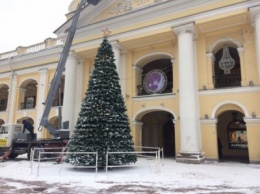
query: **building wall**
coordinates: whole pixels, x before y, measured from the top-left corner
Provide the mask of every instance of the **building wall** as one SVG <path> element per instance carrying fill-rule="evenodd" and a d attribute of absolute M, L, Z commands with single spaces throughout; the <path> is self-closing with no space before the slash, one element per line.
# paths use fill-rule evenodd
<path fill-rule="evenodd" d="M 131 127 L 131 131 L 136 145 L 142 145 L 142 117 L 150 112 L 159 111 L 166 111 L 174 116 L 175 130 L 175 152 L 178 153 L 181 149 L 181 141 L 185 141 L 181 138 L 182 129 L 180 123 L 180 103 L 183 103 L 179 96 L 179 58 L 178 35 L 173 29 L 179 26 L 190 22 L 194 25 L 195 31 L 193 42 L 195 55 L 194 63 L 196 72 L 194 72 L 196 79 L 199 111 L 197 117 L 199 124 L 198 130 L 200 147 L 200 151 L 205 153 L 205 157 L 209 159 L 218 160 L 217 125 L 220 114 L 226 111 L 239 111 L 244 115 L 244 119 L 247 123 L 249 161 L 254 162 L 260 162 L 260 144 L 258 140 L 260 123 L 260 107 L 258 102 L 260 98 L 259 73 L 256 51 L 256 39 L 255 26 L 251 23 L 254 19 L 250 14 L 249 7 L 260 6 L 257 1 L 248 2 L 243 0 L 222 1 L 216 0 L 210 2 L 198 1 L 184 1 L 183 6 L 167 0 L 156 3 L 150 1 L 140 2 L 132 6 L 133 10 L 118 9 L 124 5 L 124 1 L 104 1 L 97 9 L 104 10 L 98 15 L 96 9 L 94 16 L 87 21 L 97 28 L 83 27 L 76 35 L 73 44 L 73 56 L 76 61 L 77 77 L 82 76 L 76 82 L 81 87 L 78 91 L 79 95 L 75 101 L 75 106 L 73 114 L 74 120 L 73 126 L 75 125 L 81 101 L 85 96 L 98 47 L 102 39 L 102 32 L 98 32 L 101 26 L 111 26 L 112 33 L 109 39 L 113 46 L 119 54 L 119 63 L 121 83 Z M 39 72 L 43 69 L 47 69 L 44 79 L 45 85 L 43 91 L 37 91 L 38 96 L 42 94 L 46 97 L 54 73 L 61 47 L 16 57 L 9 60 L 0 60 L 0 64 L 3 68 L 0 72 L 0 84 L 7 84 L 10 89 L 11 83 L 10 76 L 13 72 L 16 76 L 14 98 L 14 107 L 8 111 L 0 111 L 0 118 L 7 122 L 9 115 L 13 115 L 11 122 L 15 122 L 19 119 L 27 117 L 34 119 L 36 129 L 42 112 L 38 109 L 41 102 L 37 101 L 37 106 L 33 109 L 19 110 L 18 106 L 21 99 L 21 95 L 18 89 L 24 81 L 32 79 L 39 83 L 42 76 Z M 171 94 L 165 94 L 142 96 L 138 95 L 137 85 L 141 84 L 141 72 L 144 66 L 149 62 L 160 58 L 169 59 L 172 64 L 173 85 Z M 214 89 L 213 74 L 214 54 L 225 45 L 235 47 L 239 54 L 241 69 L 241 86 L 237 87 Z M 58 115 L 58 107 L 53 107 L 50 113 L 50 118 Z M 157 10 L 162 9 L 166 10 L 159 16 L 152 13 Z M 47 137 L 48 133 L 44 130 L 42 133 L 38 132 L 38 136 Z M 62 33 L 66 25 L 57 30 L 58 35 Z M 81 14 L 85 14 L 92 9 L 87 7 Z M 84 26 L 84 20 L 80 20 L 80 25 Z M 256 118 L 252 118 L 252 113 L 256 113 Z M 172 6 L 172 12 L 166 8 Z M 76 5 L 74 1 L 71 8 Z M 65 80 L 67 74 L 65 70 Z"/>

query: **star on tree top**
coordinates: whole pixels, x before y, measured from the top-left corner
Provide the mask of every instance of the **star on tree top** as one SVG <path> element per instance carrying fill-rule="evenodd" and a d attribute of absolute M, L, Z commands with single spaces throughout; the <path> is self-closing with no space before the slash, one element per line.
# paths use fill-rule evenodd
<path fill-rule="evenodd" d="M 109 28 L 106 28 L 101 31 L 103 31 L 103 35 L 104 37 L 108 37 L 110 34 L 112 32 L 107 29 Z"/>

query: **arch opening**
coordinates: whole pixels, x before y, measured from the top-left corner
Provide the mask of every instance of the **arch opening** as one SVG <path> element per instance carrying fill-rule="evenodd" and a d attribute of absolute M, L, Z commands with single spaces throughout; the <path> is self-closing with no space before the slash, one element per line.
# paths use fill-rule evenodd
<path fill-rule="evenodd" d="M 35 108 L 36 104 L 37 96 L 37 82 L 34 80 L 31 79 L 24 81 L 22 85 L 21 83 L 19 94 L 19 97 L 20 109 L 31 109 Z"/>
<path fill-rule="evenodd" d="M 218 153 L 219 161 L 235 161 L 249 163 L 248 145 L 247 132 L 246 124 L 243 119 L 245 115 L 241 112 L 236 110 L 227 110 L 219 114 L 218 118 L 217 131 Z"/>
<path fill-rule="evenodd" d="M 175 126 L 173 121 L 174 117 L 171 113 L 164 111 L 153 111 L 148 113 L 147 113 L 141 118 L 142 124 L 143 122 L 142 129 L 142 146 L 149 147 L 158 147 L 163 148 L 165 157 L 175 157 Z"/>

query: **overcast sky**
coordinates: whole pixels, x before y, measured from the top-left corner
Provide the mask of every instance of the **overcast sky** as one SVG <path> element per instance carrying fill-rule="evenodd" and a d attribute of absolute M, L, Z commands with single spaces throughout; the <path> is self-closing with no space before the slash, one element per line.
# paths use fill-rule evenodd
<path fill-rule="evenodd" d="M 65 13 L 68 13 L 68 8 L 72 0 L 0 0 L 0 53 L 9 51 L 14 50 L 19 46 L 27 46 L 38 43 L 43 42 L 47 38 L 52 37 L 56 38 L 56 36 L 53 32 L 61 25 L 66 21 Z"/>

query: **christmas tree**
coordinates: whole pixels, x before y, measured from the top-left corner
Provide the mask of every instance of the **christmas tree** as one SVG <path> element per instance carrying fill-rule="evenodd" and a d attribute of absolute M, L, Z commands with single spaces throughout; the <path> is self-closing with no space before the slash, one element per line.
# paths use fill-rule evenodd
<path fill-rule="evenodd" d="M 106 36 L 104 36 L 103 41 L 98 50 L 95 60 L 94 69 L 89 81 L 89 83 L 85 98 L 82 103 L 76 126 L 75 133 L 69 145 L 68 150 L 70 152 L 98 152 L 98 166 L 105 166 L 106 162 L 106 152 L 130 152 L 134 151 L 134 147 L 129 125 L 126 107 L 121 92 L 121 88 L 119 84 L 119 77 L 116 68 L 113 50 Z M 127 153 L 123 154 L 117 154 L 109 155 L 108 165 L 117 165 L 133 163 L 137 161 L 136 155 L 132 153 Z M 70 154 L 67 161 L 74 165 L 84 165 L 82 166 L 94 165 L 96 161 L 96 156 L 92 154 L 84 155 Z"/>

